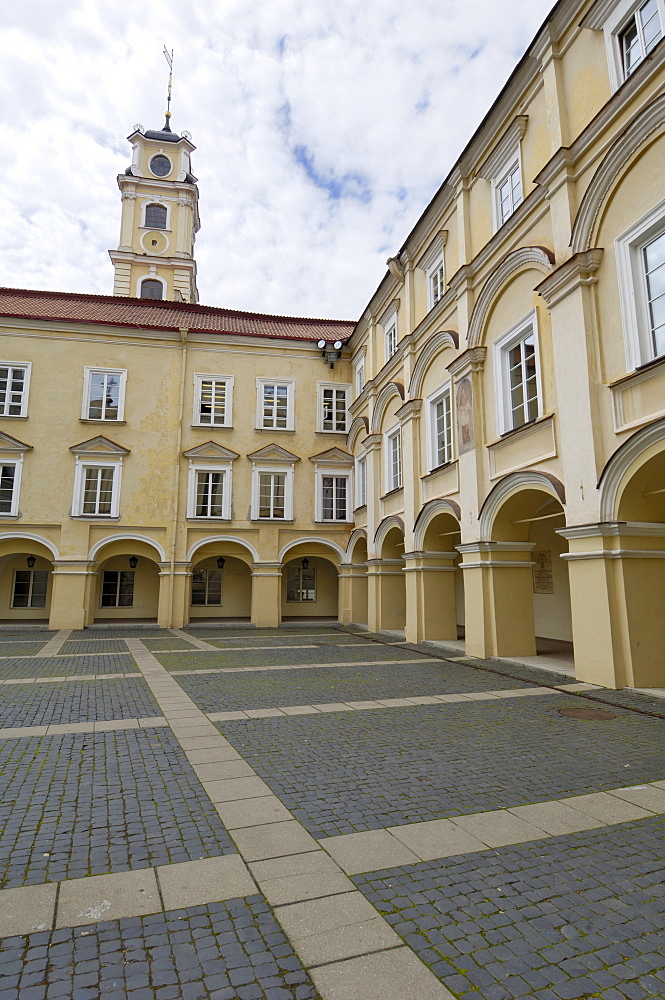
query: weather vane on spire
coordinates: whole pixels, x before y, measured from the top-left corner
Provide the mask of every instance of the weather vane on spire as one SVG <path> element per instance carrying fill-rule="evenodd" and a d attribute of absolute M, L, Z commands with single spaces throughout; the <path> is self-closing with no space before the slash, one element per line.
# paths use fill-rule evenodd
<path fill-rule="evenodd" d="M 173 49 L 170 53 L 164 44 L 163 53 L 169 67 L 169 73 L 167 99 L 166 119 L 164 129 L 166 131 L 171 131 L 170 124 L 171 113 L 170 108 L 172 88 Z"/>

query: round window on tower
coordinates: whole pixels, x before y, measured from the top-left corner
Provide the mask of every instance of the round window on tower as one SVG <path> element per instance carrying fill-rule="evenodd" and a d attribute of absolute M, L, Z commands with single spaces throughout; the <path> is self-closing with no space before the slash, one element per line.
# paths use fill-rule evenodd
<path fill-rule="evenodd" d="M 158 154 L 153 157 L 150 162 L 150 169 L 153 174 L 160 177 L 165 177 L 170 173 L 172 168 L 170 160 L 164 155 Z"/>

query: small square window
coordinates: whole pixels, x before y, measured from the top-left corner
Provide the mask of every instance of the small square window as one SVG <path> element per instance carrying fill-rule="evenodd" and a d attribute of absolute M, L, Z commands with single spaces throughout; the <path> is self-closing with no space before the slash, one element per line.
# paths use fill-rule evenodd
<path fill-rule="evenodd" d="M 192 572 L 192 595 L 191 604 L 197 606 L 222 606 L 222 569 L 199 569 Z"/>
<path fill-rule="evenodd" d="M 124 419 L 124 402 L 126 375 L 126 370 L 118 370 L 86 368 L 84 372 L 84 395 L 82 417 L 89 420 L 102 421 L 119 421 Z"/>
<path fill-rule="evenodd" d="M 100 607 L 104 608 L 119 607 L 133 607 L 134 582 L 135 574 L 133 570 L 124 571 L 109 570 L 103 572 L 100 600 Z"/>
<path fill-rule="evenodd" d="M 45 608 L 47 595 L 49 572 L 45 570 L 28 569 L 30 570 L 15 570 L 12 598 L 12 608 Z"/>
<path fill-rule="evenodd" d="M 316 568 L 310 565 L 306 568 L 295 565 L 288 565 L 286 569 L 286 603 L 305 602 L 316 603 Z"/>

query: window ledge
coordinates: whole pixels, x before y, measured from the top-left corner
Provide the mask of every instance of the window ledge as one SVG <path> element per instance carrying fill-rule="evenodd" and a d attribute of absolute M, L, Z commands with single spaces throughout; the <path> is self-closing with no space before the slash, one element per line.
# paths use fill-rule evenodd
<path fill-rule="evenodd" d="M 281 428 L 259 427 L 254 427 L 255 431 L 263 433 L 294 434 L 296 433 L 294 428 Z"/>
<path fill-rule="evenodd" d="M 359 512 L 366 511 L 367 509 L 367 504 L 364 504 L 354 508 L 353 512 L 354 514 Z"/>
<path fill-rule="evenodd" d="M 70 514 L 70 519 L 92 522 L 97 522 L 101 524 L 105 524 L 111 522 L 118 522 L 121 520 L 121 516 L 116 516 L 108 515 L 110 516 L 96 515 L 78 515 Z"/>
<path fill-rule="evenodd" d="M 334 526 L 337 525 L 346 525 L 354 522 L 352 518 L 347 518 L 345 519 L 340 519 L 336 520 L 330 519 L 314 519 L 312 523 L 318 525 Z"/>
<path fill-rule="evenodd" d="M 536 428 L 553 420 L 553 414 L 546 414 L 535 419 L 510 430 L 502 434 L 496 439 L 486 444 L 486 448 L 491 448 L 513 437 L 518 437 L 523 434 L 526 435 Z"/>
<path fill-rule="evenodd" d="M 199 429 L 212 431 L 225 430 L 229 430 L 233 429 L 233 424 L 213 424 L 193 423 L 189 425 L 193 429 Z"/>
<path fill-rule="evenodd" d="M 624 384 L 645 375 L 658 370 L 660 366 L 665 367 L 665 356 L 660 356 L 647 362 L 645 362 L 636 367 L 635 370 L 609 383 L 608 386 L 611 389 Z"/>
<path fill-rule="evenodd" d="M 249 518 L 250 522 L 255 523 L 266 523 L 287 524 L 291 524 L 295 523 L 295 518 L 285 519 L 287 518 L 267 518 Z"/>
<path fill-rule="evenodd" d="M 421 480 L 425 480 L 443 471 L 451 468 L 457 464 L 457 459 L 453 459 L 448 462 L 442 464 L 431 469 L 424 475 L 420 477 Z"/>
<path fill-rule="evenodd" d="M 333 435 L 341 436 L 343 437 L 347 435 L 348 430 L 325 430 L 317 429 L 315 432 L 316 435 L 324 435 L 328 436 Z"/>
<path fill-rule="evenodd" d="M 186 520 L 190 523 L 208 523 L 212 524 L 221 523 L 229 523 L 234 519 L 230 517 L 195 517 L 187 516 Z"/>
<path fill-rule="evenodd" d="M 18 514 L 4 513 L 0 512 L 0 517 L 3 521 L 12 520 L 17 520 L 21 517 L 20 513 Z"/>
<path fill-rule="evenodd" d="M 95 424 L 118 425 L 126 425 L 126 421 L 124 420 L 107 419 L 95 418 L 86 418 L 79 418 L 79 422 L 87 424 Z"/>
<path fill-rule="evenodd" d="M 6 420 L 10 419 L 15 420 L 27 420 L 28 418 L 27 414 L 25 415 L 1 414 L 0 413 L 0 418 Z"/>
<path fill-rule="evenodd" d="M 403 490 L 403 486 L 392 489 L 384 494 L 380 496 L 380 500 L 385 500 L 397 494 Z"/>

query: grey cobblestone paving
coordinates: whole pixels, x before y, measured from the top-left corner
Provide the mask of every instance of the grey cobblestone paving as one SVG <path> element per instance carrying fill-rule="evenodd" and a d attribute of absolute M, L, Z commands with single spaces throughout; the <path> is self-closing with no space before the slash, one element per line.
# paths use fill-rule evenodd
<path fill-rule="evenodd" d="M 417 659 L 413 652 L 389 646 L 378 645 L 364 646 L 339 649 L 331 646 L 307 648 L 259 649 L 238 650 L 228 649 L 213 651 L 180 652 L 156 654 L 158 661 L 168 670 L 220 667 L 233 668 L 273 665 L 287 665 L 303 663 L 325 663 L 410 660 Z"/>
<path fill-rule="evenodd" d="M 0 656 L 28 656 L 38 652 L 46 645 L 50 639 L 46 638 L 41 641 L 18 641 L 4 642 L 0 641 Z"/>
<path fill-rule="evenodd" d="M 91 641 L 99 640 L 120 639 L 127 637 L 143 639 L 151 637 L 166 636 L 171 636 L 170 631 L 154 626 L 113 625 L 108 627 L 94 627 L 71 631 L 68 641 L 79 639 Z"/>
<path fill-rule="evenodd" d="M 90 653 L 94 654 L 107 653 L 127 653 L 127 644 L 121 639 L 110 639 L 86 641 L 81 639 L 75 640 L 70 639 L 65 642 L 61 648 L 58 655 L 77 654 L 81 654 Z"/>
<path fill-rule="evenodd" d="M 234 637 L 229 638 L 217 637 L 209 637 L 204 640 L 221 649 L 232 649 L 236 646 L 245 645 L 249 646 L 270 647 L 279 646 L 285 648 L 302 645 L 314 648 L 329 646 L 356 646 L 360 644 L 370 646 L 358 637 L 337 633 L 332 635 L 316 634 L 297 635 L 291 634 L 279 637 L 275 636 L 269 637 L 258 636 Z"/>
<path fill-rule="evenodd" d="M 136 672 L 138 668 L 130 653 L 112 655 L 63 657 L 57 656 L 40 658 L 10 659 L 0 662 L 0 680 L 11 679 L 25 679 L 38 677 Z"/>
<path fill-rule="evenodd" d="M 0 999 L 5 1000 L 206 1000 L 315 1000 L 319 996 L 261 895 L 143 917 L 105 922 L 80 928 L 6 939 L 0 946 Z"/>
<path fill-rule="evenodd" d="M 166 636 L 163 638 L 151 638 L 144 640 L 144 644 L 148 650 L 193 650 L 192 644 L 183 639 L 171 636 Z"/>
<path fill-rule="evenodd" d="M 298 819 L 317 838 L 513 806 L 665 778 L 665 722 L 617 709 L 617 718 L 608 724 L 562 718 L 555 709 L 580 704 L 568 696 L 553 694 L 536 698 L 462 703 L 334 714 L 222 722 L 217 726 Z"/>
<path fill-rule="evenodd" d="M 465 1000 L 511 1000 L 520 996 L 541 1000 L 585 1000 L 592 997 L 607 1000 L 641 1000 L 665 996 L 665 818 L 657 818 L 505 848 L 352 877 L 357 886 L 454 995 Z"/>
<path fill-rule="evenodd" d="M 111 678 L 82 683 L 73 681 L 69 682 L 3 686 L 0 701 L 0 728 L 10 727 L 112 720 L 160 716 L 161 711 L 145 680 L 141 678 Z"/>
<path fill-rule="evenodd" d="M 76 734 L 0 741 L 0 888 L 114 872 L 235 853 L 235 847 L 172 733 L 166 727 L 93 734 Z"/>
<path fill-rule="evenodd" d="M 480 673 L 469 668 L 443 662 L 439 663 L 382 664 L 374 666 L 330 668 L 262 673 L 234 676 L 209 674 L 177 676 L 177 680 L 185 691 L 203 711 L 207 712 L 369 699 L 519 688 L 523 686 L 520 682 Z"/>

